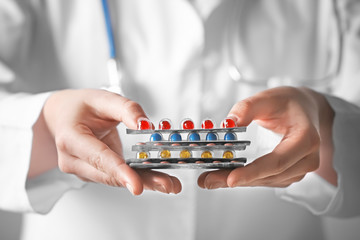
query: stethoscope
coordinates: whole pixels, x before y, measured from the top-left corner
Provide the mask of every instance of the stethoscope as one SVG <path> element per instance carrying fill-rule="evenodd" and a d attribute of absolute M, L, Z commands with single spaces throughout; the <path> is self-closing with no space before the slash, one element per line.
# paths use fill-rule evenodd
<path fill-rule="evenodd" d="M 108 86 L 104 88 L 109 91 L 114 92 L 121 95 L 124 95 L 121 85 L 123 78 L 122 70 L 120 64 L 119 65 L 115 44 L 114 35 L 112 27 L 111 17 L 108 2 L 108 0 L 101 0 L 103 9 L 105 23 L 108 42 L 109 50 L 109 58 L 107 62 L 108 79 L 109 81 Z"/>
<path fill-rule="evenodd" d="M 329 87 L 331 81 L 339 75 L 341 66 L 343 50 L 343 37 L 340 16 L 337 6 L 337 0 L 333 0 L 333 10 L 336 20 L 336 27 L 338 38 L 338 46 L 337 61 L 334 65 L 335 71 L 328 73 L 323 77 L 315 79 L 307 79 L 283 76 L 263 77 L 265 78 L 259 77 L 254 78 L 245 74 L 235 63 L 235 58 L 233 49 L 230 49 L 233 44 L 234 39 L 230 33 L 238 27 L 233 25 L 237 23 L 236 19 L 233 19 L 236 14 L 236 12 L 231 13 L 229 18 L 227 40 L 229 60 L 228 75 L 234 82 L 255 86 L 263 86 L 269 88 L 283 85 L 317 87 L 325 86 Z M 124 95 L 121 86 L 121 82 L 123 79 L 122 69 L 118 61 L 113 32 L 110 13 L 109 9 L 108 0 L 101 0 L 103 9 L 109 48 L 109 58 L 107 64 L 109 82 L 109 86 L 105 89 L 119 94 Z M 237 8 L 233 8 L 235 12 Z"/>

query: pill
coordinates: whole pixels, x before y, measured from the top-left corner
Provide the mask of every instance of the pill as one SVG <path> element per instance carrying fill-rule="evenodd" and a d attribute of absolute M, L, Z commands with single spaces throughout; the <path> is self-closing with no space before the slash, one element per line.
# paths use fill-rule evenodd
<path fill-rule="evenodd" d="M 162 130 L 167 130 L 172 128 L 172 125 L 170 120 L 168 119 L 162 119 L 159 123 L 159 129 Z"/>
<path fill-rule="evenodd" d="M 161 141 L 163 138 L 162 134 L 158 133 L 153 133 L 150 137 L 150 141 L 154 142 L 155 141 Z"/>
<path fill-rule="evenodd" d="M 228 141 L 232 140 L 236 140 L 237 139 L 237 135 L 235 133 L 231 132 L 227 132 L 224 136 L 224 140 Z"/>
<path fill-rule="evenodd" d="M 234 154 L 235 155 L 233 151 L 224 151 L 223 156 L 223 158 L 227 159 L 231 159 L 234 158 Z"/>
<path fill-rule="evenodd" d="M 188 137 L 188 141 L 200 141 L 200 137 L 199 133 L 195 132 L 191 132 L 193 133 L 189 133 Z"/>
<path fill-rule="evenodd" d="M 137 123 L 137 129 L 140 130 L 149 130 L 153 129 L 153 125 L 148 119 L 144 118 L 140 118 Z"/>
<path fill-rule="evenodd" d="M 179 133 L 175 132 L 173 134 L 172 132 L 169 136 L 169 140 L 173 142 L 176 141 L 181 141 L 182 139 L 181 135 Z"/>
<path fill-rule="evenodd" d="M 205 151 L 201 154 L 201 158 L 212 158 L 213 155 L 211 151 Z"/>
<path fill-rule="evenodd" d="M 213 129 L 215 124 L 214 123 L 211 119 L 207 119 L 203 120 L 201 125 L 202 129 Z"/>
<path fill-rule="evenodd" d="M 141 152 L 137 153 L 137 158 L 140 159 L 146 159 L 150 157 L 150 153 L 148 152 Z"/>
<path fill-rule="evenodd" d="M 218 140 L 218 134 L 214 132 L 209 132 L 208 134 L 207 132 L 206 139 L 208 141 L 213 141 Z"/>
<path fill-rule="evenodd" d="M 233 118 L 229 117 L 225 118 L 221 123 L 221 128 L 232 128 L 236 127 L 236 124 Z"/>
<path fill-rule="evenodd" d="M 166 149 L 159 152 L 159 157 L 162 158 L 170 158 L 171 156 L 171 152 L 168 150 Z"/>
<path fill-rule="evenodd" d="M 194 128 L 194 122 L 189 118 L 187 118 L 183 120 L 181 124 L 182 129 L 189 130 L 195 129 Z"/>
<path fill-rule="evenodd" d="M 192 156 L 192 154 L 189 150 L 185 149 L 181 151 L 179 155 L 181 159 L 182 158 L 191 158 Z"/>

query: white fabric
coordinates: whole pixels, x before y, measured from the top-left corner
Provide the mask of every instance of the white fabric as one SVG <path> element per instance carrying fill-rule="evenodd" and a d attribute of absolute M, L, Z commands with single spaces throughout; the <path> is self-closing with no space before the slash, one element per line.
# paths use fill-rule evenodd
<path fill-rule="evenodd" d="M 32 134 L 31 129 L 47 97 L 38 93 L 64 88 L 103 87 L 106 83 L 107 42 L 100 2 L 95 0 L 31 1 L 1 0 L 0 5 L 0 36 L 0 53 L 0 82 L 4 96 L 0 102 L 0 207 L 7 210 L 50 212 L 46 215 L 30 214 L 25 215 L 22 239 L 237 239 L 241 238 L 260 239 L 324 239 L 322 220 L 302 207 L 307 207 L 315 213 L 348 216 L 358 214 L 357 198 L 359 179 L 354 173 L 346 177 L 349 169 L 341 160 L 351 158 L 352 170 L 359 169 L 359 163 L 354 161 L 359 154 L 360 149 L 346 139 L 342 141 L 335 138 L 335 149 L 345 149 L 335 156 L 334 162 L 338 163 L 339 187 L 336 191 L 324 181 L 308 178 L 285 190 L 283 197 L 302 206 L 279 200 L 269 188 L 243 188 L 209 191 L 200 189 L 195 185 L 199 171 L 172 171 L 184 182 L 183 192 L 178 196 L 147 192 L 143 196 L 133 197 L 126 190 L 91 184 L 80 190 L 67 193 L 53 206 L 63 193 L 71 188 L 79 188 L 82 184 L 71 176 L 60 173 L 55 170 L 25 183 L 29 164 Z M 212 1 L 212 9 L 203 9 L 204 1 L 197 1 L 192 5 L 183 0 L 111 1 L 117 46 L 125 76 L 122 88 L 127 96 L 139 102 L 155 123 L 166 116 L 177 124 L 182 118 L 190 117 L 196 122 L 210 116 L 219 123 L 235 102 L 266 88 L 234 83 L 226 73 L 230 64 L 237 64 L 250 74 L 264 76 L 282 75 L 314 78 L 325 73 L 327 54 L 333 48 L 333 18 L 330 1 Z M 342 74 L 346 79 L 338 78 L 339 84 L 334 94 L 351 101 L 357 102 L 360 81 L 353 81 L 360 57 L 350 50 L 357 42 L 353 39 L 357 28 L 353 24 L 346 43 L 344 68 Z M 274 136 L 264 137 L 262 130 L 253 125 L 243 137 L 253 142 L 245 152 L 250 161 L 272 149 L 276 143 Z M 345 124 L 350 114 L 356 120 L 359 115 L 357 107 L 346 107 L 349 103 L 341 102 L 344 108 L 333 105 L 335 111 L 343 120 L 334 125 L 335 132 L 353 131 L 353 139 L 360 135 L 360 130 L 352 125 Z M 136 140 L 120 129 L 127 158 L 133 154 L 127 151 Z M 239 44 L 232 47 L 226 37 L 234 38 Z M 308 192 L 319 191 L 326 194 L 314 194 L 312 198 L 306 197 Z M 25 96 L 11 94 L 20 91 L 34 94 Z M 230 51 L 235 51 L 236 58 L 229 57 Z"/>

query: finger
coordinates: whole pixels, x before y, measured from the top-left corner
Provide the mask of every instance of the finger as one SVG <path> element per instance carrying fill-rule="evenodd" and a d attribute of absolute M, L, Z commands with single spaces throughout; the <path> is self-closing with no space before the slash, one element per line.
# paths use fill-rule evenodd
<path fill-rule="evenodd" d="M 64 172 L 69 174 L 73 174 L 80 178 L 82 180 L 88 182 L 94 182 L 116 187 L 123 187 L 123 186 L 116 178 L 112 177 L 101 171 L 100 171 L 87 163 L 75 157 L 71 156 L 67 156 L 61 155 L 61 157 L 59 157 L 59 163 L 61 163 L 59 166 L 60 170 Z"/>
<path fill-rule="evenodd" d="M 118 131 L 116 128 L 114 128 L 109 132 L 111 133 L 107 134 L 104 138 L 100 139 L 112 150 L 121 157 L 123 157 L 123 152 L 122 145 Z"/>
<path fill-rule="evenodd" d="M 314 171 L 319 167 L 319 154 L 320 153 L 316 152 L 305 157 L 294 165 L 280 174 L 260 179 L 250 183 L 250 186 L 272 186 L 273 184 L 282 183 L 290 183 L 292 179 L 293 180 L 297 180 L 301 175 L 303 177 L 306 173 Z"/>
<path fill-rule="evenodd" d="M 144 184 L 145 189 L 148 189 L 165 193 L 169 194 L 170 193 L 177 193 L 181 191 L 181 184 L 179 180 L 164 173 L 150 170 L 138 170 L 137 172 L 141 177 Z"/>
<path fill-rule="evenodd" d="M 180 193 L 182 189 L 182 187 L 181 183 L 178 178 L 174 177 L 175 176 L 170 176 L 173 182 L 173 193 L 176 194 Z"/>
<path fill-rule="evenodd" d="M 203 188 L 212 189 L 223 188 L 228 187 L 227 182 L 228 175 L 230 174 L 231 170 L 216 170 L 214 171 L 206 172 L 200 175 L 198 179 L 198 185 Z"/>
<path fill-rule="evenodd" d="M 312 152 L 318 151 L 320 141 L 318 136 L 316 130 L 311 130 L 307 131 L 303 131 L 292 134 L 292 136 L 285 136 L 278 146 L 272 152 L 261 157 L 244 167 L 233 170 L 228 177 L 228 185 L 232 187 L 235 186 L 246 185 L 256 180 L 279 174 L 295 164 L 301 159 Z"/>
<path fill-rule="evenodd" d="M 63 152 L 76 157 L 88 163 L 98 170 L 103 172 L 119 181 L 121 185 L 126 186 L 135 195 L 141 194 L 143 190 L 143 186 L 142 181 L 139 175 L 125 163 L 125 161 L 105 144 L 96 138 L 86 126 L 79 126 L 76 128 L 77 132 L 72 131 L 72 134 L 65 136 L 61 136 L 56 139 L 57 145 L 60 152 Z"/>
<path fill-rule="evenodd" d="M 246 126 L 250 124 L 254 120 L 265 118 L 270 115 L 274 116 L 273 112 L 279 109 L 285 109 L 285 107 L 281 107 L 286 105 L 288 101 L 285 97 L 281 98 L 277 98 L 272 95 L 270 90 L 268 90 L 245 99 L 235 104 L 230 111 L 228 115 L 229 117 L 233 117 L 236 121 L 237 126 Z"/>
<path fill-rule="evenodd" d="M 137 129 L 137 122 L 139 118 L 147 118 L 145 113 L 141 106 L 137 103 L 119 95 L 118 94 L 106 91 L 101 91 L 97 90 L 96 92 L 91 95 L 91 97 L 86 98 L 87 105 L 94 109 L 100 117 L 115 120 L 119 122 L 124 122 L 126 126 L 133 129 Z"/>

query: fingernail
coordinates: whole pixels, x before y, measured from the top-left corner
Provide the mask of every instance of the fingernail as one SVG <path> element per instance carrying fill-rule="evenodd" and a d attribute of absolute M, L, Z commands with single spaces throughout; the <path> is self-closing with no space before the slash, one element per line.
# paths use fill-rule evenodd
<path fill-rule="evenodd" d="M 155 185 L 154 188 L 156 191 L 168 194 L 170 193 L 166 190 L 165 186 L 161 185 Z"/>
<path fill-rule="evenodd" d="M 217 189 L 223 187 L 224 187 L 224 183 L 222 182 L 211 182 L 210 184 L 206 184 L 206 188 L 209 189 Z"/>
<path fill-rule="evenodd" d="M 134 192 L 133 187 L 128 183 L 126 183 L 126 188 L 134 195 L 135 195 Z"/>

